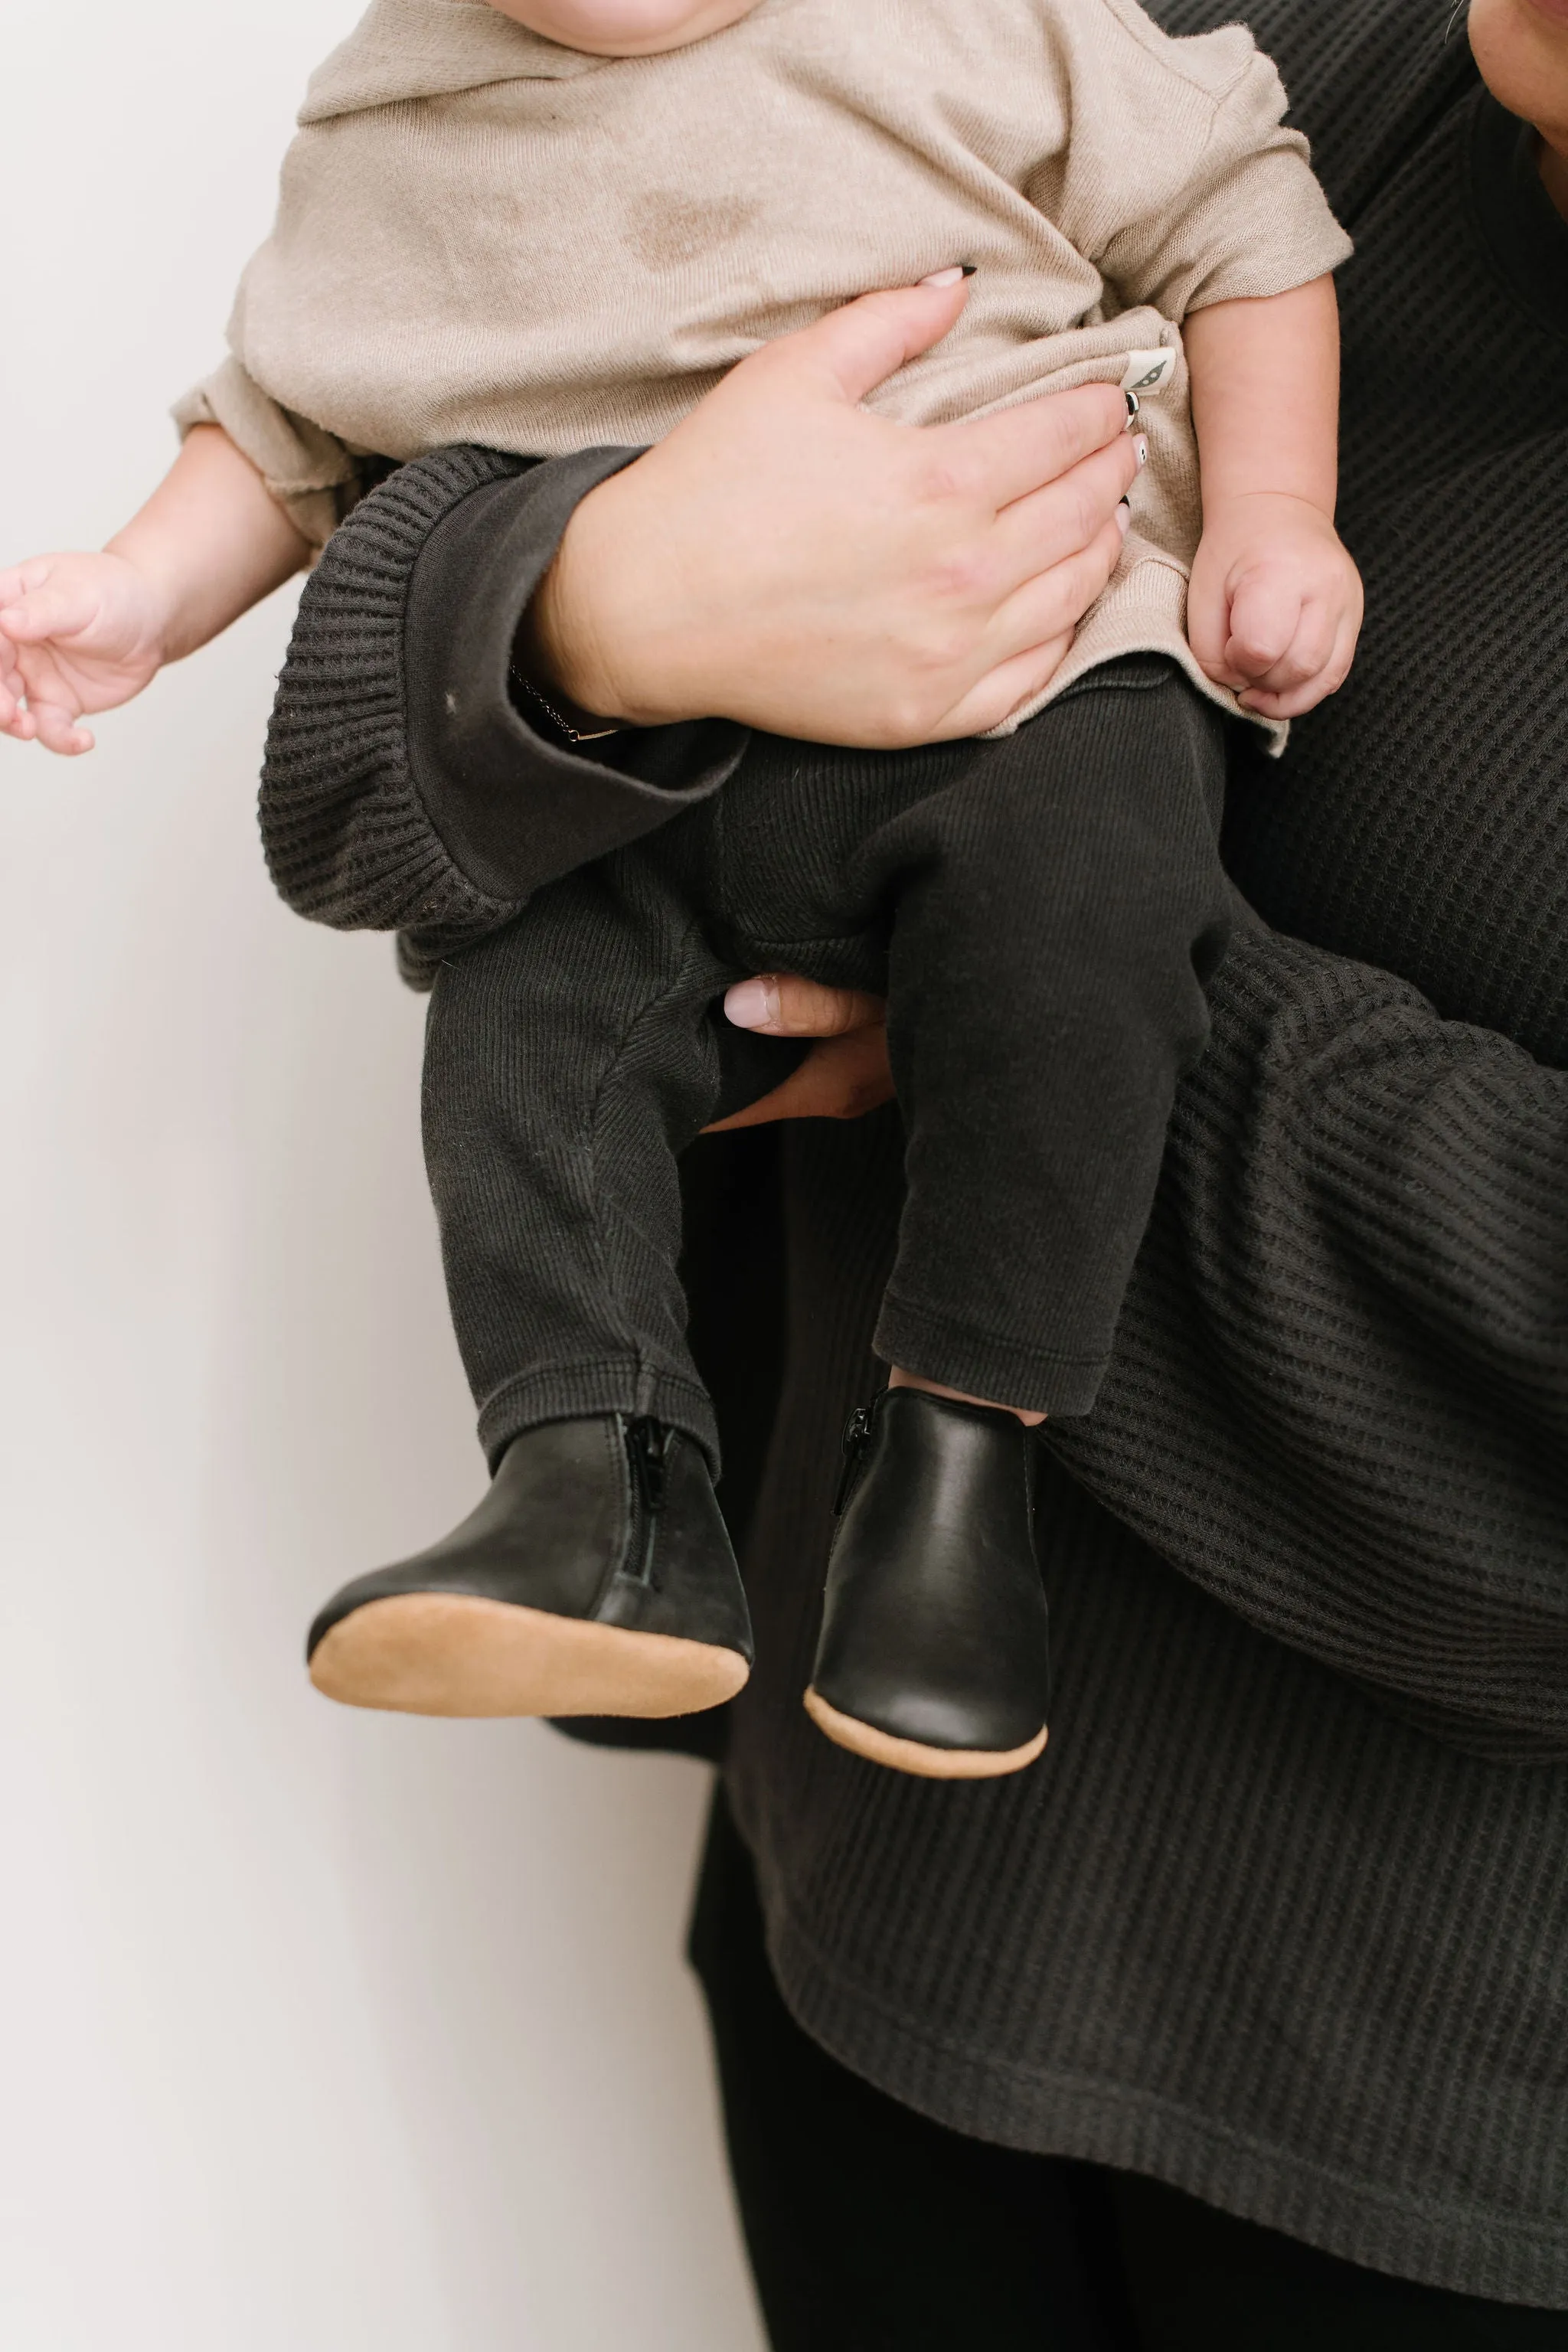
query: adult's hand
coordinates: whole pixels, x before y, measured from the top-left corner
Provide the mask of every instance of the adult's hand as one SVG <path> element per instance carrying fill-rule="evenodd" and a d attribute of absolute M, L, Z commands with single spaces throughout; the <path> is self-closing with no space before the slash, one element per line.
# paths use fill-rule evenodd
<path fill-rule="evenodd" d="M 804 1118 L 857 1118 L 891 1098 L 894 1089 L 888 1051 L 885 1000 L 861 992 L 826 987 L 795 975 L 765 975 L 741 982 L 727 992 L 726 1016 L 736 1025 L 768 1036 L 816 1038 L 821 1041 L 789 1077 L 764 1097 L 715 1125 L 710 1131 L 718 1132 L 783 1119 Z"/>
<path fill-rule="evenodd" d="M 961 279 L 867 296 L 740 363 L 668 437 L 584 499 L 531 610 L 526 654 L 531 668 L 584 711 L 636 726 L 715 716 L 810 740 L 890 748 L 982 732 L 1002 720 L 1055 673 L 1081 616 L 1114 569 L 1127 521 L 1120 503 L 1136 471 L 1121 391 L 1100 384 L 1017 405 L 983 419 L 917 430 L 872 415 L 858 404 L 873 387 L 950 331 L 966 297 Z"/>

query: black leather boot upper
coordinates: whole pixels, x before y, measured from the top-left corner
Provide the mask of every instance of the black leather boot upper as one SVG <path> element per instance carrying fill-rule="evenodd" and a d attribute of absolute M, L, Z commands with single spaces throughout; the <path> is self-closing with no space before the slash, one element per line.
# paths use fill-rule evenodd
<path fill-rule="evenodd" d="M 753 1654 L 750 1619 L 732 1550 L 702 1452 L 692 1439 L 656 1423 L 614 1414 L 542 1423 L 513 1439 L 481 1504 L 453 1532 L 418 1556 L 353 1580 L 319 1614 L 309 1635 L 308 1658 L 331 1629 L 366 1603 L 415 1593 L 445 1592 L 479 1597 L 563 1616 L 730 1648 L 751 1663 Z"/>
<path fill-rule="evenodd" d="M 1032 1534 L 1036 1440 L 1014 1414 L 901 1388 L 886 1391 L 851 1423 L 840 1517 L 831 1555 L 813 1689 L 833 1710 L 890 1737 L 937 1749 L 1006 1754 L 1038 1738 L 1048 1717 L 1047 1609 Z"/>

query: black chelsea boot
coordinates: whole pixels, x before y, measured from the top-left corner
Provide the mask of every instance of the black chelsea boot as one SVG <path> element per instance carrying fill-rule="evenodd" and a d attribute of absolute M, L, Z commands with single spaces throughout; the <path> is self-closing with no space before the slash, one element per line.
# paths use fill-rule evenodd
<path fill-rule="evenodd" d="M 326 1605 L 311 1627 L 307 1653 L 312 1682 L 329 1697 L 355 1706 L 448 1717 L 670 1716 L 700 1710 L 732 1697 L 746 1682 L 753 1654 L 748 1607 L 702 1451 L 691 1439 L 652 1421 L 612 1414 L 540 1424 L 510 1442 L 485 1499 L 454 1532 L 417 1557 L 351 1581 Z"/>
<path fill-rule="evenodd" d="M 1047 1612 L 1032 1526 L 1036 1440 L 1013 1413 L 903 1388 L 885 1391 L 848 1424 L 837 1527 L 828 1565 L 824 1621 L 805 1707 L 829 1739 L 879 1764 L 930 1778 L 976 1779 L 1009 1774 L 1033 1762 L 1046 1745 L 1048 1700 Z"/>

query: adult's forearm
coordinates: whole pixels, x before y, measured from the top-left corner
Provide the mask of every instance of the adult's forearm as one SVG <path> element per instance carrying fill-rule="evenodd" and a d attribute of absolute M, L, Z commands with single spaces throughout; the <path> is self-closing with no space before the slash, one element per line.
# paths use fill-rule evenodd
<path fill-rule="evenodd" d="M 735 728 L 686 728 L 611 747 L 619 766 L 576 750 L 520 708 L 510 683 L 514 633 L 578 499 L 632 453 L 606 451 L 533 467 L 488 451 L 446 450 L 404 468 L 358 506 L 332 538 L 305 588 L 269 730 L 260 806 L 264 844 L 277 886 L 299 912 L 340 928 L 404 929 L 424 965 L 513 917 L 535 888 L 644 833 L 716 787 L 739 756 L 744 737 Z"/>
<path fill-rule="evenodd" d="M 1387 1693 L 1397 1705 L 1465 1744 L 1510 1758 L 1568 1757 L 1568 1079 L 1494 1034 L 1444 1021 L 1405 982 L 1250 924 L 1213 987 L 1213 1042 L 1179 1097 L 1161 1196 L 1119 1329 L 1117 1356 L 1094 1415 L 1050 1435 L 1074 1473 L 1173 1563 L 1255 1625 Z"/>

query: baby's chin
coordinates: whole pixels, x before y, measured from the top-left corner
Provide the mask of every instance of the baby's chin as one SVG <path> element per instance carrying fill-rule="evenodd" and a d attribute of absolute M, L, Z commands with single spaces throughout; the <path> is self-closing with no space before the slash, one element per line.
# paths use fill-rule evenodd
<path fill-rule="evenodd" d="M 654 55 L 689 46 L 742 19 L 758 4 L 758 0 L 491 0 L 491 5 L 529 29 L 561 45 L 591 55 L 631 58 Z"/>

